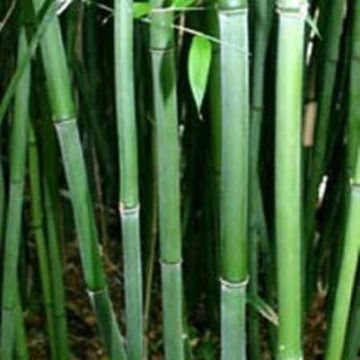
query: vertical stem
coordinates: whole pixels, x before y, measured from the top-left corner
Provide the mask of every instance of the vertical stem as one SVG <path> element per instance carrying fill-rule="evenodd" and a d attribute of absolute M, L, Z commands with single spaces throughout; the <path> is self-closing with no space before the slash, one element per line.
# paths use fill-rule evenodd
<path fill-rule="evenodd" d="M 26 156 L 26 133 L 29 114 L 30 78 L 30 66 L 27 66 L 18 84 L 15 97 L 15 109 L 11 131 L 10 148 L 10 191 L 8 201 L 4 250 L 3 274 L 2 311 L 2 317 L 0 337 L 0 351 L 2 360 L 8 360 L 12 359 L 12 352 L 14 347 L 18 284 L 18 263 L 20 243 L 20 235 L 22 220 L 23 199 Z M 27 52 L 27 43 L 25 29 L 21 26 L 19 35 L 18 52 L 19 61 Z"/>
<path fill-rule="evenodd" d="M 318 108 L 314 141 L 314 146 L 311 157 L 311 173 L 306 195 L 306 201 L 305 256 L 311 249 L 311 243 L 315 228 L 315 216 L 318 200 L 318 188 L 325 170 L 326 162 L 327 148 L 329 137 L 328 131 L 332 109 L 333 95 L 335 86 L 336 74 L 338 64 L 343 20 L 344 0 L 334 0 L 331 6 L 324 4 L 321 10 L 324 12 L 324 40 L 322 44 L 322 62 L 318 65 L 322 67 L 320 72 L 319 103 L 319 108 Z"/>
<path fill-rule="evenodd" d="M 80 252 L 85 280 L 92 305 L 96 315 L 106 350 L 110 358 L 125 359 L 126 357 L 123 341 L 112 306 L 106 282 L 106 278 L 98 245 L 98 237 L 94 213 L 89 190 L 88 179 L 76 120 L 75 107 L 72 96 L 70 78 L 58 19 L 55 17 L 48 26 L 41 43 L 42 54 L 49 96 L 53 114 L 53 118 L 59 141 L 67 181 L 69 188 L 74 214 L 76 226 L 80 242 Z M 44 0 L 33 0 L 35 10 L 39 12 Z"/>
<path fill-rule="evenodd" d="M 279 22 L 276 100 L 276 172 L 275 176 L 276 206 L 276 225 L 278 276 L 279 315 L 278 358 L 282 360 L 302 359 L 301 329 L 302 319 L 301 288 L 301 253 L 300 248 L 302 236 L 302 214 L 301 167 L 302 111 L 304 40 L 304 29 L 307 5 L 303 0 L 281 0 L 278 2 Z"/>
<path fill-rule="evenodd" d="M 225 360 L 246 358 L 246 341 L 245 337 L 246 327 L 246 288 L 248 280 L 247 251 L 248 221 L 248 190 L 249 168 L 249 56 L 248 33 L 248 4 L 246 0 L 231 1 L 223 0 L 219 4 L 220 41 L 221 87 L 222 134 L 221 159 L 220 225 L 221 265 L 221 337 L 222 350 L 221 358 Z"/>
<path fill-rule="evenodd" d="M 358 108 L 358 104 L 360 97 L 360 89 L 358 84 L 360 71 L 360 3 L 355 1 L 354 10 L 352 41 L 352 54 L 350 84 L 349 111 L 349 131 L 355 133 L 350 135 L 350 169 L 352 178 L 350 183 L 351 187 L 349 210 L 345 238 L 344 248 L 340 268 L 338 283 L 336 290 L 334 306 L 332 314 L 326 353 L 326 360 L 338 360 L 342 359 L 348 320 L 354 283 L 355 281 L 360 248 L 360 224 L 359 220 L 360 216 L 360 146 L 358 141 L 360 121 L 360 114 Z M 357 147 L 357 154 L 354 156 L 354 148 Z M 351 162 L 355 158 L 356 162 Z"/>
<path fill-rule="evenodd" d="M 150 40 L 152 63 L 154 100 L 156 127 L 157 157 L 157 167 L 160 243 L 160 255 L 162 279 L 162 295 L 164 323 L 165 353 L 166 358 L 170 360 L 184 360 L 183 321 L 183 307 L 181 239 L 180 206 L 180 156 L 178 138 L 177 97 L 176 84 L 174 37 L 172 28 L 173 20 L 173 13 L 161 11 L 162 7 L 168 6 L 170 2 L 163 0 L 152 0 L 151 4 L 153 8 L 151 19 L 152 20 Z"/>
<path fill-rule="evenodd" d="M 259 175 L 259 156 L 261 132 L 263 119 L 265 70 L 265 65 L 271 21 L 271 16 L 269 16 L 269 10 L 272 6 L 271 0 L 256 0 L 254 6 L 255 28 L 254 46 L 253 55 L 252 82 L 251 119 L 250 126 L 250 179 L 250 203 L 249 207 L 250 215 L 249 242 L 249 270 L 250 276 L 249 291 L 253 296 L 258 295 L 258 286 L 259 246 L 261 242 L 267 242 L 267 233 Z M 259 319 L 258 315 L 254 309 L 250 309 L 249 316 L 249 339 L 251 359 L 261 359 L 261 355 Z M 270 258 L 270 253 L 266 255 Z M 272 268 L 267 271 L 271 272 Z"/>
<path fill-rule="evenodd" d="M 115 17 L 114 22 L 115 42 L 116 99 L 119 149 L 120 185 L 119 193 L 120 199 L 119 207 L 122 224 L 124 251 L 125 295 L 126 299 L 127 352 L 129 360 L 140 360 L 143 356 L 143 304 L 141 262 L 139 215 L 140 206 L 139 201 L 137 133 L 135 116 L 133 46 L 133 5 L 132 0 L 115 0 Z"/>
<path fill-rule="evenodd" d="M 32 223 L 32 227 L 34 234 L 37 253 L 39 262 L 40 278 L 42 288 L 44 305 L 45 309 L 48 333 L 50 342 L 51 357 L 56 360 L 60 354 L 56 346 L 61 339 L 55 336 L 57 323 L 54 318 L 53 303 L 53 298 L 50 273 L 49 264 L 49 260 L 45 240 L 43 225 L 43 214 L 41 200 L 41 190 L 39 168 L 39 161 L 36 146 L 34 131 L 32 125 L 29 128 L 29 166 L 30 188 L 31 201 Z"/>

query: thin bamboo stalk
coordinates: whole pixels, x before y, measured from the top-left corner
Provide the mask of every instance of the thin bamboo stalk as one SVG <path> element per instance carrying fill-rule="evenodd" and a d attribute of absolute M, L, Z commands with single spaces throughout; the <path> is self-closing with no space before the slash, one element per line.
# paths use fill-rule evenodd
<path fill-rule="evenodd" d="M 26 137 L 27 123 L 29 116 L 30 78 L 30 66 L 28 65 L 19 81 L 15 96 L 15 108 L 11 132 L 10 147 L 10 185 L 5 234 L 3 272 L 2 313 L 2 317 L 0 339 L 0 351 L 2 360 L 11 360 L 15 342 L 15 334 L 18 282 L 18 269 L 19 249 L 20 247 L 23 201 L 26 154 Z M 27 51 L 27 44 L 25 28 L 21 27 L 19 35 L 18 50 L 18 67 L 21 59 Z"/>
<path fill-rule="evenodd" d="M 53 297 L 48 255 L 45 240 L 45 236 L 43 226 L 43 216 L 40 192 L 40 179 L 38 159 L 34 131 L 31 125 L 28 132 L 29 142 L 29 169 L 31 201 L 32 223 L 32 229 L 34 233 L 36 248 L 39 262 L 40 278 L 46 315 L 47 326 L 50 344 L 51 356 L 53 359 L 57 359 L 60 354 L 58 351 L 57 344 L 61 339 L 55 336 L 57 323 L 54 318 L 53 303 Z"/>
<path fill-rule="evenodd" d="M 60 220 L 59 213 L 59 208 L 60 200 L 58 190 L 60 185 L 59 178 L 58 149 L 56 143 L 56 139 L 49 116 L 48 108 L 44 105 L 41 116 L 45 123 L 39 127 L 40 133 L 40 137 L 35 137 L 37 144 L 47 151 L 41 151 L 41 164 L 40 168 L 44 170 L 41 177 L 42 195 L 41 203 L 43 203 L 45 228 L 46 228 L 47 242 L 53 298 L 53 307 L 56 325 L 57 351 L 61 360 L 67 359 L 68 347 L 68 335 L 66 314 L 65 295 L 62 258 L 61 249 L 61 243 L 59 233 Z M 37 150 L 38 156 L 40 152 Z"/>
<path fill-rule="evenodd" d="M 358 102 L 360 98 L 360 88 L 358 82 L 360 71 L 360 3 L 355 1 L 352 35 L 352 53 L 350 83 L 349 106 L 349 131 L 356 133 L 350 136 L 350 147 L 349 168 L 351 177 L 350 188 L 350 199 L 343 254 L 342 256 L 338 281 L 336 291 L 333 311 L 331 317 L 331 321 L 327 345 L 326 354 L 326 360 L 340 360 L 343 355 L 348 319 L 350 311 L 351 301 L 360 251 L 360 225 L 359 221 L 360 215 L 360 147 L 358 140 L 360 125 L 360 113 L 357 107 Z M 355 160 L 354 150 L 357 146 L 356 164 L 350 160 Z"/>
<path fill-rule="evenodd" d="M 250 151 L 250 176 L 252 180 L 249 184 L 250 186 L 250 204 L 249 208 L 250 214 L 249 243 L 249 271 L 250 275 L 249 292 L 254 296 L 258 295 L 258 272 L 260 243 L 268 243 L 263 203 L 259 179 L 259 159 L 260 139 L 263 117 L 265 78 L 265 64 L 270 32 L 271 18 L 269 10 L 272 6 L 272 2 L 268 0 L 257 0 L 254 5 L 255 29 L 253 56 L 252 81 L 252 98 L 251 105 L 250 140 L 251 144 Z M 250 310 L 249 317 L 249 339 L 251 359 L 261 359 L 260 331 L 258 315 L 255 310 Z M 267 272 L 271 272 L 270 268 Z"/>
<path fill-rule="evenodd" d="M 127 350 L 129 360 L 142 360 L 144 339 L 143 334 L 143 304 L 140 235 L 140 207 L 139 200 L 138 167 L 137 132 L 135 114 L 135 106 L 133 52 L 133 0 L 115 0 L 115 6 L 114 21 L 116 93 L 117 122 L 119 157 L 120 181 L 119 198 L 119 208 L 122 225 L 124 256 L 125 292 L 126 302 Z"/>
<path fill-rule="evenodd" d="M 162 279 L 162 294 L 165 350 L 165 357 L 170 360 L 175 359 L 180 360 L 184 359 L 184 346 L 182 271 L 180 208 L 180 171 L 178 135 L 177 100 L 175 65 L 174 35 L 171 27 L 173 23 L 173 13 L 161 11 L 161 8 L 168 6 L 170 2 L 163 0 L 151 0 L 152 8 L 150 42 L 152 65 L 154 102 L 156 129 L 157 155 L 157 168 L 160 244 L 160 255 Z"/>
<path fill-rule="evenodd" d="M 93 209 L 89 192 L 88 181 L 76 119 L 75 106 L 72 98 L 70 81 L 58 18 L 54 18 L 43 37 L 41 45 L 42 55 L 47 81 L 48 92 L 52 109 L 55 126 L 60 144 L 66 178 L 68 183 L 74 214 L 76 226 L 80 242 L 80 254 L 88 292 L 99 326 L 107 353 L 112 358 L 125 359 L 126 355 L 123 342 L 112 306 L 106 282 L 106 278 L 98 246 L 98 237 Z M 34 0 L 33 4 L 37 12 L 41 7 L 44 0 Z"/>
<path fill-rule="evenodd" d="M 354 294 L 352 308 L 350 316 L 350 322 L 348 327 L 347 334 L 346 344 L 344 350 L 344 360 L 352 360 L 356 359 L 358 352 L 360 348 L 360 273 L 359 266 L 357 271 L 356 288 Z"/>
<path fill-rule="evenodd" d="M 302 111 L 304 39 L 305 18 L 307 14 L 307 3 L 302 0 L 279 0 L 278 3 L 279 23 L 277 59 L 276 114 L 276 159 L 275 183 L 276 203 L 275 207 L 276 225 L 279 317 L 278 348 L 278 358 L 282 360 L 302 359 L 302 334 L 301 269 L 302 211 L 301 170 L 302 166 L 301 151 L 302 129 Z"/>
<path fill-rule="evenodd" d="M 340 52 L 340 44 L 343 20 L 344 0 L 334 0 L 331 7 L 324 3 L 321 9 L 324 16 L 323 23 L 324 21 L 324 40 L 322 43 L 321 54 L 322 62 L 317 66 L 321 66 L 319 73 L 319 100 L 314 141 L 314 146 L 312 150 L 310 165 L 310 177 L 307 189 L 306 199 L 305 247 L 305 257 L 311 249 L 311 242 L 315 229 L 315 213 L 317 208 L 318 198 L 318 189 L 325 170 L 329 136 L 328 132 L 332 110 L 333 94 L 335 86 L 336 74 Z"/>
<path fill-rule="evenodd" d="M 249 147 L 249 56 L 248 33 L 248 2 L 244 0 L 231 1 L 223 0 L 219 2 L 220 48 L 221 100 L 222 121 L 221 164 L 220 222 L 221 266 L 221 359 L 246 359 L 246 289 L 248 280 L 247 249 L 248 223 Z"/>

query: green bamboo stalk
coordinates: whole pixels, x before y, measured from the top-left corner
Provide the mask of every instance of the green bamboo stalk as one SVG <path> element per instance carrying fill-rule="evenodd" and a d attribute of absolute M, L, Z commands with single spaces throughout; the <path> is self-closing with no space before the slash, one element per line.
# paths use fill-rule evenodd
<path fill-rule="evenodd" d="M 44 151 L 41 151 L 41 168 L 43 172 L 41 179 L 42 191 L 42 201 L 44 209 L 44 218 L 46 230 L 51 280 L 53 299 L 53 307 L 56 325 L 57 349 L 60 360 L 67 359 L 68 347 L 68 335 L 66 314 L 65 295 L 63 275 L 63 269 L 61 249 L 61 243 L 59 233 L 59 227 L 61 222 L 59 214 L 59 208 L 60 200 L 58 191 L 60 186 L 59 177 L 58 151 L 56 141 L 56 137 L 49 116 L 49 110 L 47 106 L 43 106 L 41 116 L 44 120 L 44 124 L 39 127 L 40 133 L 40 138 L 35 137 L 35 139 Z"/>
<path fill-rule="evenodd" d="M 258 279 L 259 245 L 267 241 L 267 234 L 259 176 L 259 155 L 261 128 L 263 119 L 264 95 L 265 83 L 264 85 L 265 64 L 268 45 L 271 21 L 271 16 L 269 16 L 269 10 L 272 6 L 272 2 L 268 0 L 257 0 L 254 4 L 254 13 L 255 31 L 254 41 L 252 77 L 252 90 L 251 113 L 250 132 L 251 136 L 250 140 L 251 144 L 250 151 L 250 174 L 252 180 L 250 183 L 250 202 L 249 255 L 249 271 L 250 275 L 249 292 L 254 296 L 258 295 Z M 260 333 L 258 314 L 254 310 L 250 310 L 249 315 L 249 339 L 251 359 L 261 359 L 261 354 Z M 270 273 L 272 269 L 268 269 Z"/>
<path fill-rule="evenodd" d="M 48 179 L 44 181 L 44 207 L 46 211 L 46 227 L 48 239 L 48 247 L 50 263 L 50 270 L 53 298 L 53 308 L 56 325 L 55 332 L 56 330 L 57 346 L 58 358 L 62 360 L 67 360 L 69 351 L 68 346 L 68 335 L 65 302 L 65 293 L 63 281 L 63 273 L 59 246 L 60 242 L 55 222 L 55 212 L 53 204 L 52 206 L 53 201 L 48 186 Z"/>
<path fill-rule="evenodd" d="M 8 360 L 12 359 L 12 353 L 14 348 L 18 283 L 18 264 L 22 218 L 24 184 L 26 155 L 26 137 L 27 123 L 29 115 L 30 79 L 30 66 L 28 65 L 19 81 L 15 96 L 15 107 L 13 121 L 11 130 L 10 149 L 10 188 L 6 224 L 4 249 L 3 272 L 2 313 L 2 317 L 0 339 L 0 351 L 2 360 Z M 18 47 L 18 67 L 21 63 L 21 59 L 27 51 L 27 43 L 25 30 L 22 26 L 20 29 Z"/>
<path fill-rule="evenodd" d="M 222 131 L 221 160 L 220 224 L 221 264 L 221 359 L 246 359 L 246 289 L 248 280 L 247 251 L 248 221 L 249 148 L 249 56 L 248 33 L 248 2 L 244 0 L 233 1 L 223 0 L 219 4 L 220 46 L 221 106 Z"/>
<path fill-rule="evenodd" d="M 209 76 L 209 101 L 210 139 L 210 148 L 208 160 L 208 186 L 206 189 L 204 211 L 205 222 L 204 226 L 206 230 L 205 234 L 206 240 L 207 253 L 206 260 L 207 260 L 206 269 L 208 280 L 208 312 L 210 316 L 210 320 L 216 327 L 220 317 L 219 310 L 219 290 L 218 283 L 220 267 L 219 235 L 220 233 L 220 193 L 221 171 L 221 99 L 220 90 L 221 86 L 220 71 L 220 46 L 213 42 L 212 47 L 211 66 Z M 217 10 L 215 9 L 208 11 L 207 22 L 208 33 L 212 36 L 218 38 L 219 36 L 219 25 L 218 21 Z"/>
<path fill-rule="evenodd" d="M 40 20 L 37 29 L 32 38 L 29 44 L 27 51 L 23 54 L 19 64 L 16 69 L 6 90 L 2 98 L 0 105 L 0 125 L 1 125 L 13 97 L 15 95 L 18 84 L 21 80 L 24 73 L 27 69 L 31 60 L 32 55 L 35 51 L 48 25 L 56 15 L 54 9 L 56 5 L 52 0 L 47 0 L 39 12 L 39 16 Z"/>
<path fill-rule="evenodd" d="M 360 224 L 358 220 L 360 216 L 360 151 L 358 151 L 358 157 L 355 175 L 351 184 L 351 195 L 344 247 L 340 268 L 339 278 L 335 298 L 334 308 L 331 317 L 331 321 L 326 353 L 326 360 L 338 360 L 342 359 L 344 345 L 352 295 L 359 255 L 360 245 Z"/>
<path fill-rule="evenodd" d="M 119 207 L 123 237 L 126 310 L 127 342 L 127 351 L 129 360 L 139 360 L 143 358 L 143 346 L 144 342 L 143 331 L 143 304 L 140 235 L 140 214 L 138 174 L 137 130 L 135 116 L 135 106 L 133 52 L 133 0 L 115 0 L 114 24 L 116 91 L 117 124 L 118 136 L 120 180 L 119 197 L 120 195 Z"/>
<path fill-rule="evenodd" d="M 157 167 L 160 243 L 160 255 L 162 279 L 162 295 L 164 330 L 165 357 L 170 360 L 184 360 L 184 347 L 182 271 L 180 210 L 180 171 L 178 135 L 177 102 L 174 38 L 172 27 L 173 21 L 173 13 L 161 11 L 160 9 L 170 5 L 170 1 L 164 0 L 152 0 L 150 44 L 152 61 L 153 88 L 156 128 L 157 156 Z"/>
<path fill-rule="evenodd" d="M 350 184 L 350 198 L 349 209 L 344 244 L 344 248 L 341 261 L 338 283 L 336 290 L 334 306 L 332 314 L 326 353 L 326 360 L 342 359 L 352 295 L 360 249 L 360 225 L 359 221 L 360 213 L 360 146 L 358 141 L 360 125 L 360 113 L 357 107 L 358 102 L 360 98 L 360 88 L 358 84 L 360 73 L 360 6 L 359 2 L 355 2 L 352 35 L 352 53 L 350 83 L 349 106 L 349 129 L 350 135 L 349 154 L 349 167 L 351 179 Z M 357 146 L 357 154 L 354 156 L 354 150 Z M 352 136 L 351 132 L 356 132 Z M 356 158 L 356 162 L 352 161 Z"/>
<path fill-rule="evenodd" d="M 347 332 L 347 337 L 346 344 L 344 350 L 344 360 L 355 360 L 360 349 L 360 272 L 358 267 L 357 273 L 356 286 L 350 317 L 350 321 Z"/>
<path fill-rule="evenodd" d="M 93 209 L 89 192 L 88 181 L 79 134 L 76 122 L 75 106 L 72 98 L 70 81 L 58 18 L 54 18 L 43 37 L 41 45 L 42 55 L 47 80 L 48 92 L 53 114 L 53 118 L 59 141 L 73 208 L 76 226 L 80 242 L 80 252 L 85 279 L 89 295 L 99 326 L 107 353 L 111 358 L 122 359 L 126 358 L 123 340 L 115 317 L 106 283 L 106 279 L 98 246 L 98 237 Z M 37 12 L 41 7 L 44 0 L 34 0 L 33 4 Z"/>
<path fill-rule="evenodd" d="M 276 203 L 275 207 L 276 225 L 279 311 L 278 358 L 282 360 L 302 359 L 301 326 L 302 322 L 301 283 L 301 262 L 302 216 L 301 166 L 302 111 L 304 39 L 305 18 L 307 14 L 307 3 L 302 0 L 278 0 L 279 26 L 277 60 L 276 115 L 276 155 L 275 162 L 276 166 L 275 183 Z"/>
<path fill-rule="evenodd" d="M 62 277 L 52 277 L 52 272 L 57 271 L 54 267 L 58 264 L 60 259 L 55 259 L 49 256 L 45 240 L 44 225 L 44 217 L 42 205 L 41 183 L 39 165 L 39 159 L 35 134 L 33 126 L 30 126 L 29 133 L 29 164 L 32 217 L 32 225 L 35 237 L 36 246 L 38 254 L 40 270 L 40 275 L 43 291 L 43 295 L 48 326 L 49 337 L 53 342 L 51 349 L 53 359 L 69 359 L 69 353 L 67 339 L 67 332 L 65 316 L 59 317 L 56 310 L 55 306 L 63 296 L 59 295 L 59 291 L 63 290 Z M 64 310 L 60 313 L 64 316 Z"/>
<path fill-rule="evenodd" d="M 316 127 L 314 137 L 314 146 L 312 150 L 310 165 L 310 178 L 307 190 L 306 197 L 305 250 L 305 256 L 311 249 L 311 241 L 314 233 L 315 223 L 315 213 L 317 208 L 318 196 L 318 188 L 325 170 L 329 136 L 328 132 L 330 121 L 335 83 L 338 64 L 343 20 L 344 0 L 334 0 L 331 7 L 325 2 L 321 9 L 324 15 L 323 23 L 324 23 L 323 31 L 324 39 L 322 43 L 321 53 L 321 61 L 318 66 L 320 68 L 319 83 L 319 101 L 316 123 Z"/>
<path fill-rule="evenodd" d="M 61 339 L 56 336 L 56 322 L 54 317 L 53 304 L 53 298 L 50 274 L 49 261 L 45 242 L 45 238 L 43 226 L 43 217 L 40 193 L 40 189 L 39 168 L 34 131 L 31 125 L 29 128 L 29 169 L 31 201 L 32 223 L 32 227 L 34 234 L 37 253 L 39 262 L 40 278 L 43 295 L 44 306 L 46 315 L 47 327 L 50 345 L 51 355 L 54 360 L 61 354 L 58 353 L 57 344 Z"/>

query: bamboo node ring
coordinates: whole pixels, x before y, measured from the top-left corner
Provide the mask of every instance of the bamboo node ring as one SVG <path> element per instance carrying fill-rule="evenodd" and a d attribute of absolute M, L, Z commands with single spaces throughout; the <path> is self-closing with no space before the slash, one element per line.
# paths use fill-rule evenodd
<path fill-rule="evenodd" d="M 242 288 L 246 288 L 249 282 L 249 276 L 247 276 L 243 281 L 237 282 L 232 282 L 228 281 L 221 277 L 220 278 L 220 283 L 226 287 L 231 288 L 237 288 L 241 289 Z"/>

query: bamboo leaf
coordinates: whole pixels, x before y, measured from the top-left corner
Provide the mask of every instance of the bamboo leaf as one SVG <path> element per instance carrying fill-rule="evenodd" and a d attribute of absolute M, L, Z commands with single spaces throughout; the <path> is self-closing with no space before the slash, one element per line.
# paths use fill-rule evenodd
<path fill-rule="evenodd" d="M 188 67 L 189 79 L 191 88 L 198 111 L 200 112 L 201 107 L 207 85 L 211 60 L 211 43 L 206 39 L 200 36 L 195 36 L 192 41 L 189 56 Z"/>
<path fill-rule="evenodd" d="M 151 10 L 151 8 L 150 3 L 146 2 L 135 2 L 137 3 L 133 3 L 133 14 L 134 18 L 138 19 L 143 17 L 149 14 Z"/>
<path fill-rule="evenodd" d="M 184 8 L 188 7 L 194 3 L 194 0 L 174 0 L 171 7 L 176 8 Z"/>

